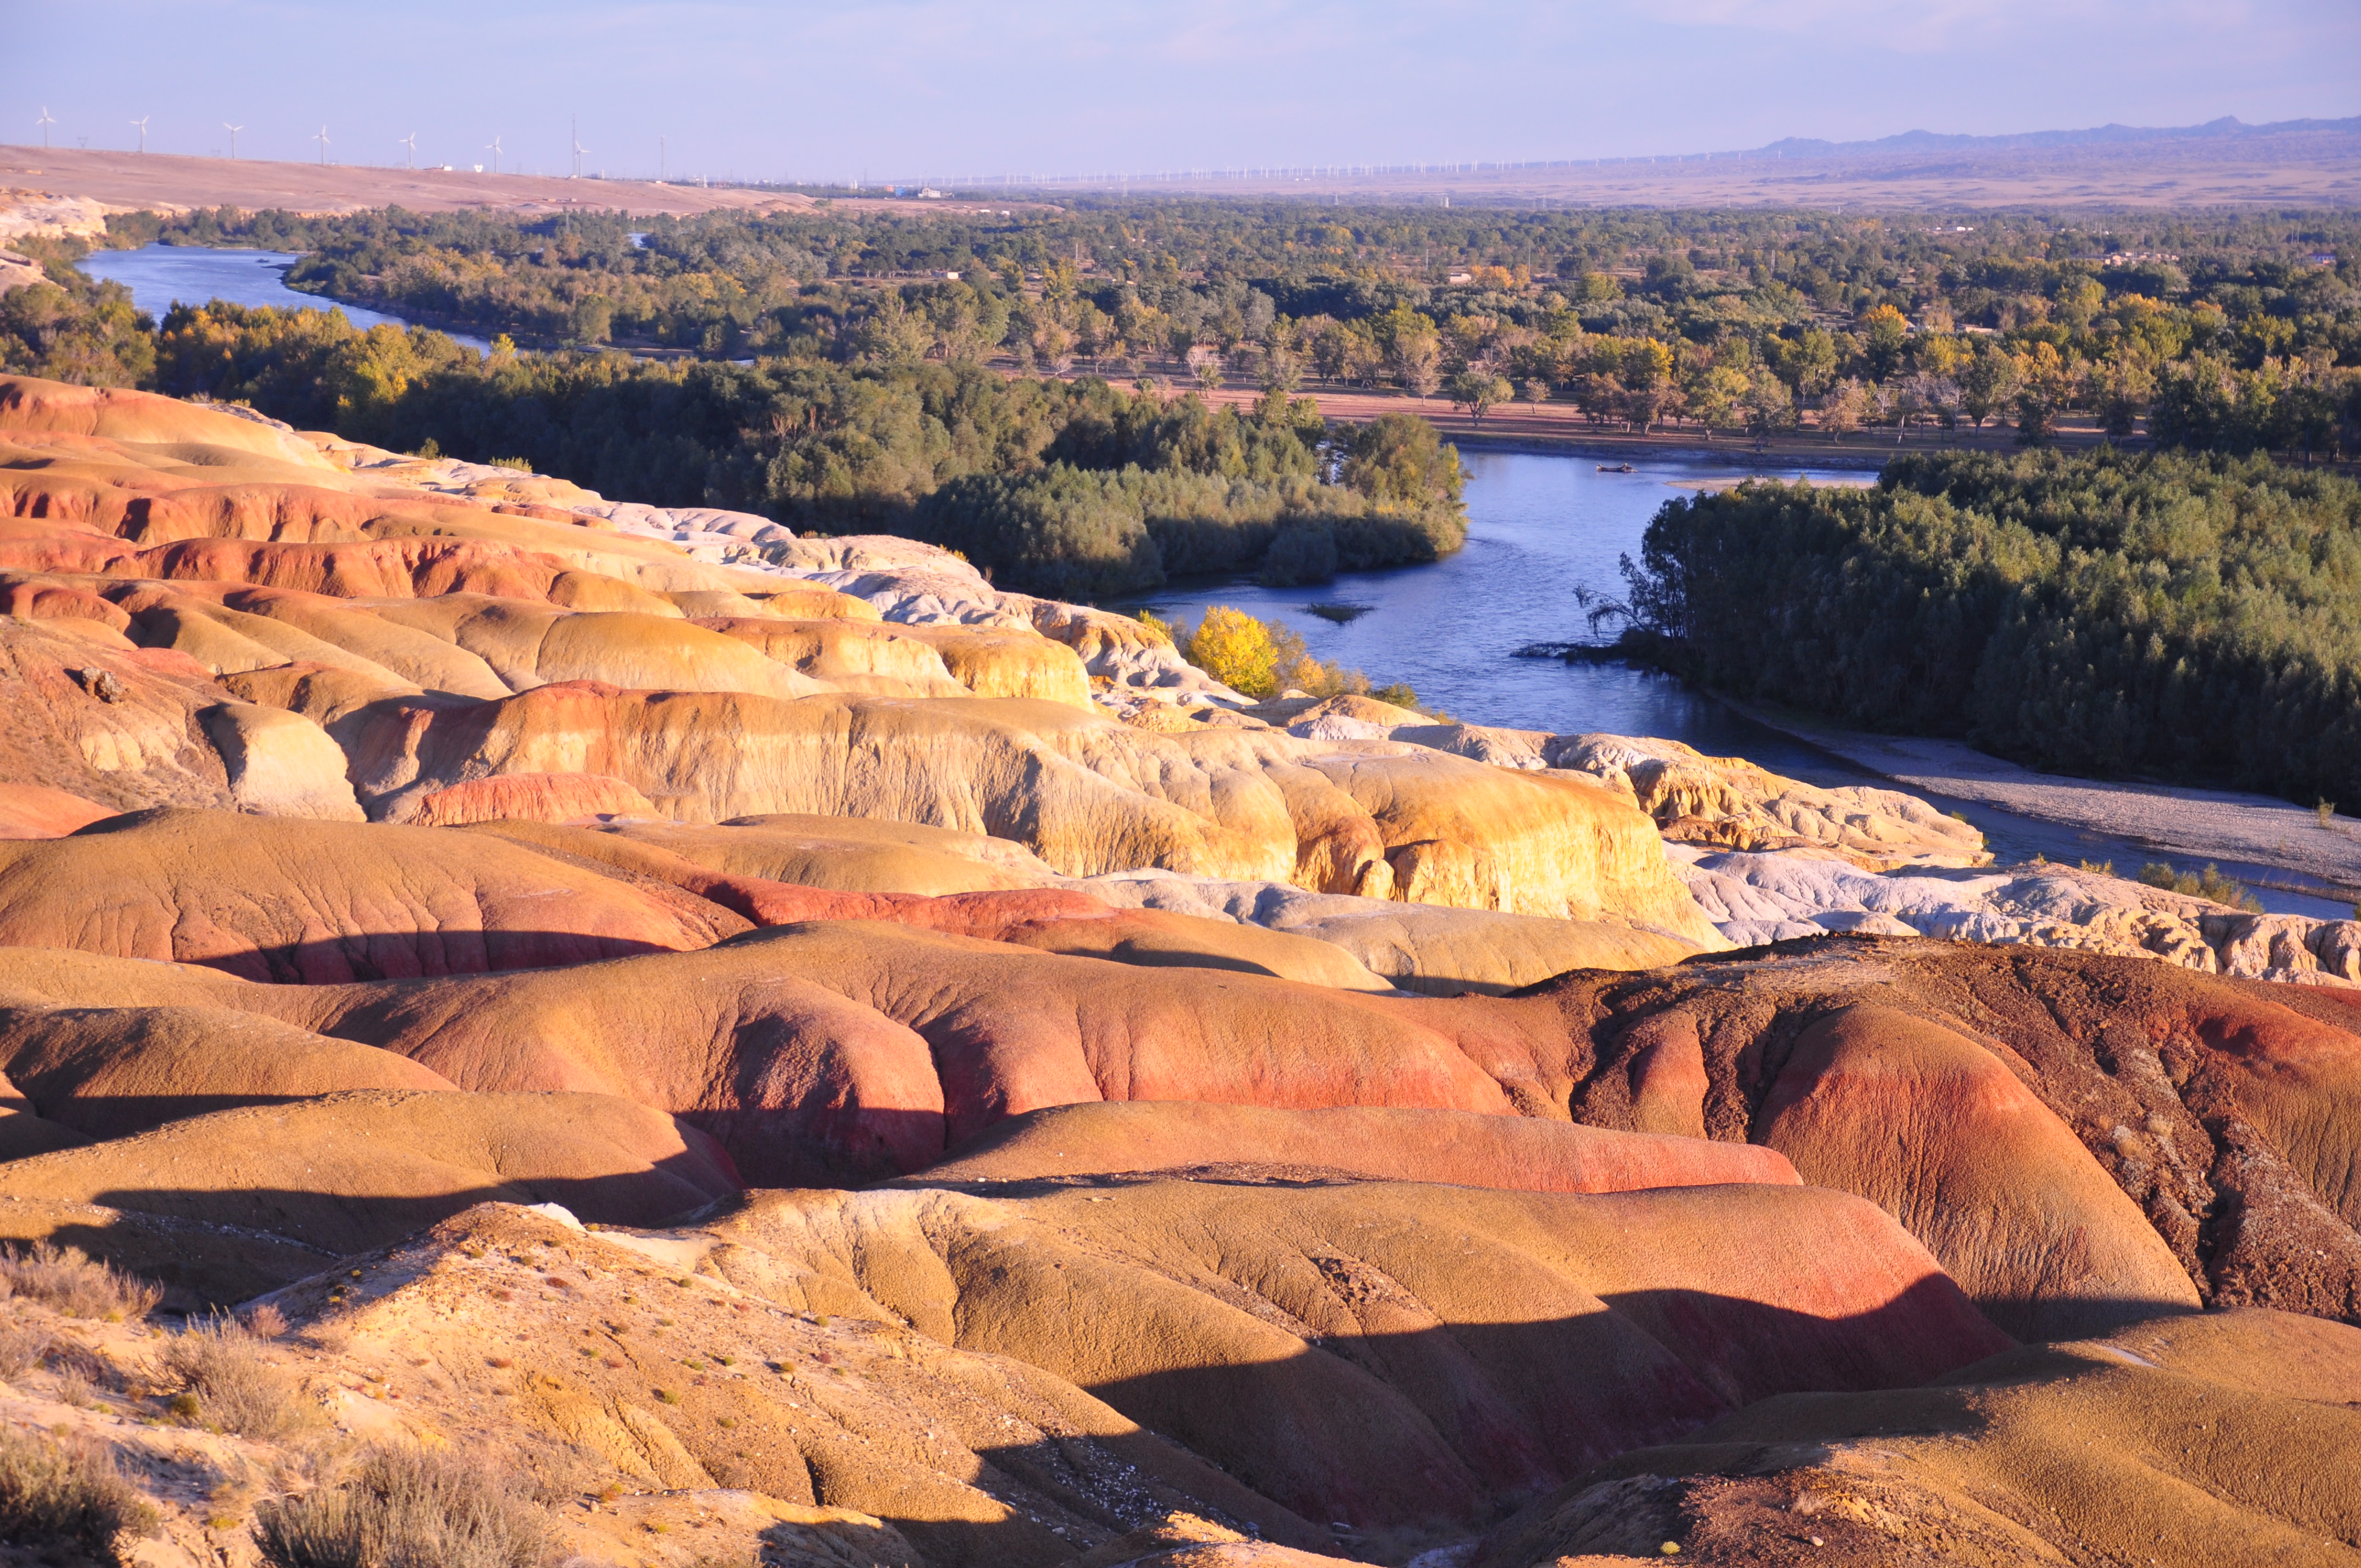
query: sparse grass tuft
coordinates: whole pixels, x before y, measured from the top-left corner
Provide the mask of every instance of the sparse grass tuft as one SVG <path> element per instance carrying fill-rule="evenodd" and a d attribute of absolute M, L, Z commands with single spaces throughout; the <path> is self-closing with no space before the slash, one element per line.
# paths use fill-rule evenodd
<path fill-rule="evenodd" d="M 2137 879 L 2142 883 L 2187 896 L 2204 899 L 2254 914 L 2263 913 L 2262 904 L 2241 884 L 2221 873 L 2216 866 L 2209 863 L 2200 873 L 2179 872 L 2169 862 L 2151 862 L 2143 866 Z"/>
<path fill-rule="evenodd" d="M 2113 861 L 2094 861 L 2086 859 L 2079 861 L 2079 869 L 2084 872 L 2113 877 L 2114 872 Z"/>
<path fill-rule="evenodd" d="M 120 1548 L 124 1539 L 151 1535 L 160 1523 L 156 1510 L 120 1475 L 110 1453 L 95 1446 L 0 1429 L 0 1540 L 19 1547 L 72 1550 L 109 1568 L 125 1563 Z"/>
<path fill-rule="evenodd" d="M 2337 805 L 2323 798 L 2317 801 L 2315 810 L 2320 826 L 2334 830 Z"/>
<path fill-rule="evenodd" d="M 514 1486 L 486 1466 L 414 1448 L 382 1448 L 368 1453 L 343 1484 L 263 1504 L 257 1515 L 254 1540 L 268 1568 L 376 1568 L 381 1564 L 434 1564 L 437 1568 L 539 1568 L 551 1552 L 547 1524 Z"/>
<path fill-rule="evenodd" d="M 192 1325 L 167 1343 L 161 1356 L 166 1370 L 185 1386 L 184 1396 L 195 1398 L 194 1419 L 229 1432 L 261 1439 L 280 1439 L 309 1424 L 310 1412 L 302 1406 L 290 1376 L 264 1357 L 261 1341 L 233 1318 L 220 1317 Z M 183 1412 L 180 1398 L 172 1402 L 176 1415 Z"/>
<path fill-rule="evenodd" d="M 0 1281 L 5 1281 L 11 1293 L 49 1305 L 67 1316 L 114 1321 L 145 1317 L 161 1299 L 161 1289 L 71 1247 L 60 1249 L 43 1242 L 24 1249 L 0 1248 Z"/>

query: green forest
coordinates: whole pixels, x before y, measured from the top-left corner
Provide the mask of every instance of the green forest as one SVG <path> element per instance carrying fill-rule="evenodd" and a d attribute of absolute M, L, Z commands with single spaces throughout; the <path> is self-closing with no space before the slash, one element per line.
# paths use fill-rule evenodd
<path fill-rule="evenodd" d="M 1753 436 L 2006 425 L 2031 449 L 2076 417 L 2134 446 L 2334 461 L 2361 451 L 2361 220 L 2334 213 L 1883 217 L 1810 213 L 1559 212 L 1146 199 L 970 214 L 899 214 L 847 200 L 774 216 L 542 218 L 383 211 L 318 219 L 271 212 L 112 216 L 108 243 L 258 246 L 301 251 L 295 286 L 496 337 L 487 357 L 425 326 L 356 332 L 339 313 L 181 306 L 156 323 L 73 269 L 78 242 L 28 242 L 52 281 L 0 297 L 0 365 L 39 374 L 244 401 L 277 417 L 405 450 L 519 459 L 613 496 L 759 511 L 807 531 L 910 532 L 957 547 L 1014 586 L 1092 598 L 1152 587 L 1172 574 L 1253 569 L 1276 583 L 1435 557 L 1465 536 L 1456 455 L 1412 416 L 1331 431 L 1301 394 L 1313 385 L 1447 393 L 1473 410 L 1514 398 L 1570 403 L 1593 423 Z M 1185 392 L 1231 384 L 1260 390 L 1251 407 L 1215 409 Z"/>
<path fill-rule="evenodd" d="M 895 532 L 956 547 L 1008 587 L 1093 598 L 1157 587 L 1175 574 L 1255 571 L 1275 585 L 1323 581 L 1337 571 L 1432 561 L 1465 541 L 1458 456 L 1424 421 L 1403 413 L 1331 432 L 1311 401 L 1271 391 L 1246 409 L 1213 409 L 1194 394 L 1117 389 L 1102 379 L 1010 378 L 969 362 L 655 361 L 616 354 L 480 355 L 428 328 L 353 328 L 339 312 L 178 305 L 158 324 L 133 313 L 124 291 L 63 269 L 55 283 L 0 295 L 1 368 L 244 403 L 293 424 L 402 450 L 523 462 L 608 495 L 668 506 L 713 506 L 759 512 L 809 532 Z"/>
<path fill-rule="evenodd" d="M 2215 455 L 1941 455 L 1896 458 L 1872 489 L 1764 484 L 1667 503 L 1649 527 L 1640 561 L 1628 561 L 1627 652 L 1729 691 L 1826 714 L 1860 727 L 1957 738 L 2038 767 L 2088 776 L 2129 773 L 2262 789 L 2304 804 L 2361 804 L 2361 483 L 2333 474 Z"/>
<path fill-rule="evenodd" d="M 1547 212 L 1167 198 L 917 217 L 843 200 L 778 216 L 505 218 L 387 211 L 322 219 L 233 212 L 110 219 L 115 243 L 250 244 L 308 252 L 289 277 L 297 288 L 542 347 L 613 345 L 717 358 L 785 357 L 849 363 L 1000 359 L 1042 372 L 1200 378 L 1292 390 L 1306 384 L 1400 389 L 1479 407 L 1516 399 L 1571 402 L 1592 422 L 1644 430 L 1670 423 L 1711 436 L 2011 425 L 2035 444 L 2063 419 L 2202 450 L 2347 455 L 2361 446 L 2361 225 L 2351 214 L 1869 216 L 1803 212 Z"/>

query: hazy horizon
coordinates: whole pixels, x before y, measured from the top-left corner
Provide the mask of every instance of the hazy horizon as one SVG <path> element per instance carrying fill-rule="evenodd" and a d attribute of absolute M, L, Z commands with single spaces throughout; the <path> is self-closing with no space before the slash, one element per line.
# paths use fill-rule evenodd
<path fill-rule="evenodd" d="M 21 65 L 0 93 L 0 141 L 38 146 L 45 106 L 58 147 L 134 148 L 145 115 L 150 151 L 225 156 L 234 123 L 240 157 L 312 159 L 324 123 L 332 162 L 399 166 L 414 130 L 418 163 L 489 164 L 496 134 L 504 171 L 568 172 L 570 118 L 578 115 L 585 172 L 637 177 L 670 175 L 817 181 L 1292 166 L 1667 156 L 1756 147 L 1789 137 L 1859 141 L 1915 130 L 1971 135 L 2345 116 L 2361 111 L 2349 61 L 2361 56 L 2361 14 L 2324 0 L 2131 5 L 2114 0 L 1946 0 L 1905 16 L 1853 0 L 1680 0 L 1514 12 L 1503 6 L 1213 3 L 1180 16 L 1137 5 L 1048 5 L 1009 18 L 928 0 L 807 7 L 531 3 L 491 16 L 436 0 L 398 14 L 258 0 L 201 8 L 102 0 L 23 14 L 14 24 Z"/>

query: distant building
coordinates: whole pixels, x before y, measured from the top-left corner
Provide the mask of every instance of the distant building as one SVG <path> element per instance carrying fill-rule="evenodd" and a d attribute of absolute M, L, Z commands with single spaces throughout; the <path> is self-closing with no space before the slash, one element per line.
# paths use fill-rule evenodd
<path fill-rule="evenodd" d="M 961 274 L 957 270 L 945 270 L 937 272 L 935 276 L 941 280 L 955 281 L 960 280 Z"/>
<path fill-rule="evenodd" d="M 2309 264 L 2318 268 L 2334 268 L 2338 263 L 2338 256 L 2334 253 L 2313 253 L 2307 258 Z"/>
<path fill-rule="evenodd" d="M 1465 285 L 1472 282 L 1472 274 L 1466 271 L 1454 271 L 1447 276 L 1446 282 L 1451 285 Z"/>

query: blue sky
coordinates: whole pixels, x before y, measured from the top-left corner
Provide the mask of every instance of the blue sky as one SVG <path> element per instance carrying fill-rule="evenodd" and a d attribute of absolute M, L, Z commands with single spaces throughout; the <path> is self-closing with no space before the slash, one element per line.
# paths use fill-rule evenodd
<path fill-rule="evenodd" d="M 935 177 L 1007 170 L 1070 173 L 1191 167 L 1604 157 L 1741 148 L 1792 135 L 1851 140 L 1916 128 L 1982 134 L 2106 124 L 2183 125 L 2232 114 L 2248 121 L 2361 114 L 2361 6 L 2345 0 L 1612 0 L 1568 5 L 1293 0 L 978 4 L 973 0 L 841 0 L 832 5 L 412 0 L 330 6 L 250 0 L 67 0 L 6 5 L 9 68 L 0 87 L 0 141 L 36 142 L 45 104 L 60 145 L 130 147 L 145 114 L 153 150 L 215 154 L 236 121 L 242 156 L 310 159 L 324 122 L 338 162 L 400 162 L 396 137 L 416 131 L 421 162 L 476 163 L 497 133 L 513 168 L 565 172 L 568 115 L 578 115 L 590 169 L 649 176 L 665 138 L 671 171 L 752 178 Z"/>

